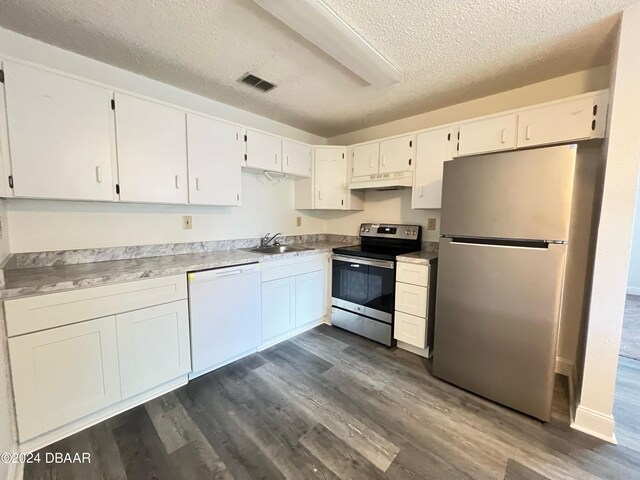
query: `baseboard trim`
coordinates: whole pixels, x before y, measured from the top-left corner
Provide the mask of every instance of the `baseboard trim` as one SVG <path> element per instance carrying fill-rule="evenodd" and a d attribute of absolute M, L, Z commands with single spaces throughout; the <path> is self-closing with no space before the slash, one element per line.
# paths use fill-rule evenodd
<path fill-rule="evenodd" d="M 401 349 L 405 350 L 422 357 L 427 358 L 431 358 L 431 353 L 429 347 L 423 349 L 406 343 L 398 340 L 397 343 L 397 347 Z"/>
<path fill-rule="evenodd" d="M 613 416 L 605 414 L 579 404 L 576 409 L 575 416 L 571 423 L 571 427 L 577 430 L 590 435 L 596 437 L 613 444 L 617 444 L 615 436 L 615 421 Z"/>
<path fill-rule="evenodd" d="M 640 296 L 640 287 L 634 287 L 628 286 L 627 289 L 627 294 L 631 295 L 635 295 Z"/>

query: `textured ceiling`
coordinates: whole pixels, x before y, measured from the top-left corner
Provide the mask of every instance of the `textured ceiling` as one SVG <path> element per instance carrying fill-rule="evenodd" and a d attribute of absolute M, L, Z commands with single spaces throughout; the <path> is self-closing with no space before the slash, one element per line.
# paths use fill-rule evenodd
<path fill-rule="evenodd" d="M 373 88 L 249 0 L 1 0 L 0 5 L 0 25 L 26 35 L 323 136 L 329 137 L 610 62 L 617 12 L 638 0 L 324 0 L 334 11 L 405 75 L 403 83 L 384 89 Z M 265 95 L 235 81 L 248 70 L 279 86 Z"/>

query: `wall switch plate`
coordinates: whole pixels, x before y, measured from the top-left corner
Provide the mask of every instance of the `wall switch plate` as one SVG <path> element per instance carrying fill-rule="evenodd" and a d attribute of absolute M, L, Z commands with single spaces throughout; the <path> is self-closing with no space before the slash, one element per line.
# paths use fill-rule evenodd
<path fill-rule="evenodd" d="M 184 216 L 183 215 L 182 220 L 183 229 L 192 229 L 192 217 L 190 216 Z"/>
<path fill-rule="evenodd" d="M 436 229 L 436 218 L 429 218 L 428 221 L 427 226 L 427 230 L 429 230 L 431 231 Z"/>
<path fill-rule="evenodd" d="M 297 218 L 296 216 L 296 226 L 300 227 L 302 224 L 302 217 L 298 216 Z"/>

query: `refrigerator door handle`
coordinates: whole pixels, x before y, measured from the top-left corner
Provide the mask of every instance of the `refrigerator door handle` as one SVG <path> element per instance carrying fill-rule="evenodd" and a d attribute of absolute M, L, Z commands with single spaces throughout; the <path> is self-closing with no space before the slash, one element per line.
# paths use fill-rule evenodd
<path fill-rule="evenodd" d="M 486 238 L 454 236 L 444 236 L 443 239 L 448 239 L 450 244 L 454 245 L 458 244 L 467 245 L 506 247 L 543 249 L 548 249 L 550 243 L 558 243 L 545 240 L 534 240 L 512 239 Z"/>

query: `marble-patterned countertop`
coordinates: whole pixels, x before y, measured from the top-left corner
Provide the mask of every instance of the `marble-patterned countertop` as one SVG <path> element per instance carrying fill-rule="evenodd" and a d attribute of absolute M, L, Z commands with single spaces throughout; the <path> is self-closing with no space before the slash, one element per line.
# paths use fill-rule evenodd
<path fill-rule="evenodd" d="M 0 290 L 0 300 L 25 296 L 70 290 L 87 287 L 131 281 L 149 278 L 181 274 L 188 272 L 241 264 L 270 261 L 298 256 L 330 252 L 332 248 L 345 244 L 336 242 L 315 242 L 295 245 L 309 248 L 312 250 L 288 252 L 283 254 L 263 254 L 237 249 L 129 259 L 39 267 L 10 269 L 4 271 L 5 279 L 4 289 Z"/>
<path fill-rule="evenodd" d="M 421 250 L 419 251 L 397 256 L 396 259 L 399 262 L 419 264 L 424 265 L 428 265 L 438 258 L 438 252 L 436 251 Z"/>

